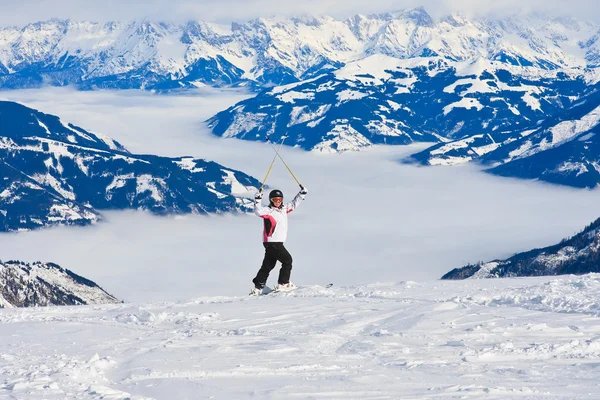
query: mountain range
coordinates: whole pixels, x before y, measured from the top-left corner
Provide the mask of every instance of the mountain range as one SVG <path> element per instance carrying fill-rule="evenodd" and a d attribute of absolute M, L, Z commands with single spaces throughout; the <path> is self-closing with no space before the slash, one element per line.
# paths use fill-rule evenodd
<path fill-rule="evenodd" d="M 93 282 L 53 263 L 43 263 L 39 262 L 29 263 L 18 261 L 10 261 L 4 262 L 0 261 L 0 308 L 27 307 L 33 307 L 53 305 L 69 305 L 106 304 L 121 303 L 118 299 L 109 294 Z"/>
<path fill-rule="evenodd" d="M 0 87 L 7 88 L 33 87 L 43 85 L 78 85 L 82 88 L 138 88 L 164 90 L 183 87 L 237 85 L 262 86 L 285 84 L 311 78 L 330 70 L 375 54 L 380 54 L 401 59 L 420 57 L 440 57 L 454 61 L 482 59 L 546 69 L 595 67 L 600 65 L 600 50 L 598 26 L 569 18 L 548 18 L 541 15 L 516 16 L 502 19 L 482 18 L 469 19 L 460 15 L 451 15 L 435 21 L 422 7 L 383 14 L 359 15 L 341 20 L 325 16 L 321 17 L 261 18 L 228 26 L 200 21 L 191 21 L 181 24 L 145 20 L 129 22 L 114 21 L 103 23 L 68 20 L 52 20 L 0 28 Z"/>
<path fill-rule="evenodd" d="M 151 155 L 138 155 L 130 153 L 119 143 L 102 134 L 90 132 L 63 121 L 58 117 L 40 112 L 14 102 L 0 101 L 0 201 L 0 231 L 18 231 L 54 225 L 85 225 L 97 222 L 101 217 L 100 210 L 121 209 L 136 209 L 147 210 L 156 214 L 246 212 L 252 209 L 252 193 L 261 184 L 257 180 L 239 171 L 227 168 L 215 162 L 191 157 L 170 158 Z"/>

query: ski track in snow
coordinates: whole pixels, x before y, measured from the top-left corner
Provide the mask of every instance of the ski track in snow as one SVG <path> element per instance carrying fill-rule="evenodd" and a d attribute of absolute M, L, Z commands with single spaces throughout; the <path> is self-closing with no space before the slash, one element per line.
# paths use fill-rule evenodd
<path fill-rule="evenodd" d="M 504 398 L 551 399 L 595 398 L 600 392 L 600 274 L 577 276 L 486 280 L 380 283 L 355 287 L 304 286 L 292 292 L 255 297 L 204 297 L 182 302 L 0 310 L 0 399 L 188 399 L 211 398 L 234 399 L 371 399 Z"/>

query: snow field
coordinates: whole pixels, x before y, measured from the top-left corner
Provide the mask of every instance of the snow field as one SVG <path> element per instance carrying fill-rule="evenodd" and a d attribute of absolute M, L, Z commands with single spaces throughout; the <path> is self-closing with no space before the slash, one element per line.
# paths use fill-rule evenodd
<path fill-rule="evenodd" d="M 593 398 L 600 390 L 597 378 L 600 355 L 600 274 L 577 277 L 383 283 L 352 287 L 303 286 L 292 292 L 256 297 L 205 297 L 179 302 L 0 310 L 0 399 L 196 399 L 203 398 L 242 399 L 250 398 L 273 399 L 395 399 L 472 398 L 503 399 L 511 397 L 564 399 Z"/>

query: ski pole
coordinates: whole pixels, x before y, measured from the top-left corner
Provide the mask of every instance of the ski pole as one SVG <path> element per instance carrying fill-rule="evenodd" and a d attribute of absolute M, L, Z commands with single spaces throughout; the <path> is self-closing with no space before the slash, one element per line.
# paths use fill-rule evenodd
<path fill-rule="evenodd" d="M 295 176 L 285 161 L 284 161 L 279 152 L 273 145 L 268 136 L 267 137 L 266 139 L 267 141 L 275 151 L 276 152 L 276 156 L 278 156 L 290 173 L 295 181 L 297 182 L 300 187 L 304 187 L 302 185 Z"/>
<path fill-rule="evenodd" d="M 277 149 L 276 152 L 277 153 L 274 157 L 270 166 L 265 177 L 261 186 L 259 190 L 259 192 L 262 192 L 263 189 L 267 179 L 270 173 L 276 159 L 278 153 Z M 282 139 L 280 146 L 280 149 L 286 137 L 287 136 L 283 136 Z"/>

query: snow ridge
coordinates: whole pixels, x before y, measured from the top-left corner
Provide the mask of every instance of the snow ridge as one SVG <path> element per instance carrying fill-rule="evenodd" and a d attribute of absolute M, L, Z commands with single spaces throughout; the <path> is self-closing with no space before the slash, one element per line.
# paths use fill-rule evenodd
<path fill-rule="evenodd" d="M 534 124 L 525 124 L 521 121 L 517 124 L 510 125 L 501 131 L 489 132 L 489 126 L 485 126 L 486 133 L 472 135 L 447 143 L 437 144 L 419 153 L 412 155 L 410 159 L 424 165 L 449 165 L 475 161 L 491 166 L 487 171 L 496 175 L 541 180 L 552 183 L 584 188 L 593 188 L 600 184 L 600 160 L 597 154 L 599 145 L 597 134 L 599 125 L 598 110 L 600 103 L 599 87 L 595 85 L 581 88 L 580 95 L 565 94 L 573 99 L 560 102 L 564 105 L 550 111 L 544 104 L 549 98 L 538 97 L 542 113 Z M 540 86 L 539 91 L 547 91 Z M 523 114 L 530 120 L 529 114 Z"/>

